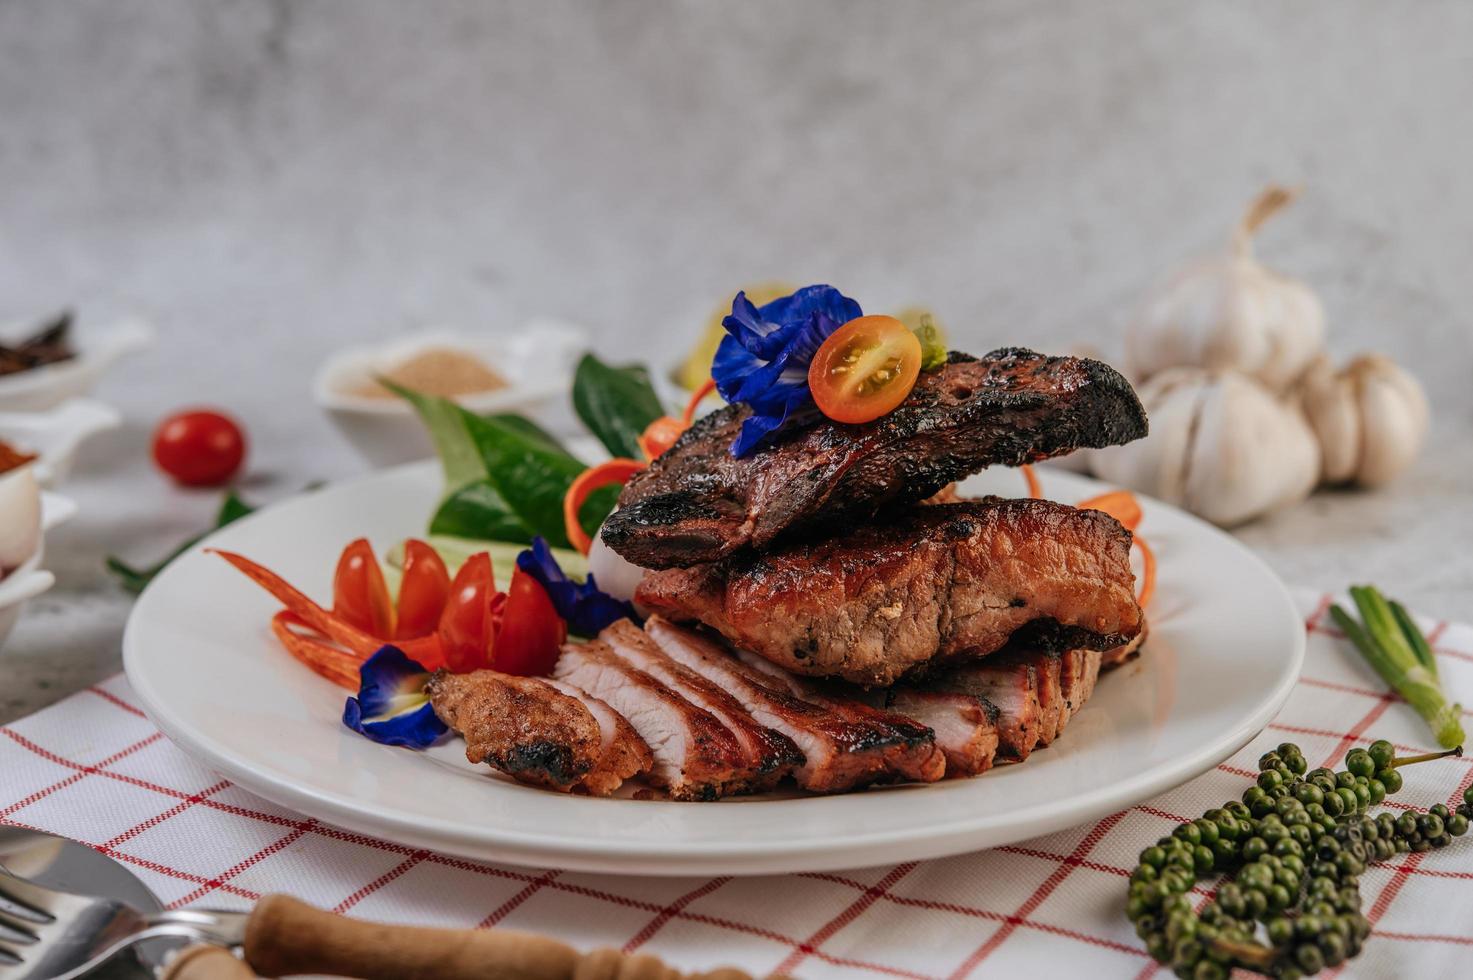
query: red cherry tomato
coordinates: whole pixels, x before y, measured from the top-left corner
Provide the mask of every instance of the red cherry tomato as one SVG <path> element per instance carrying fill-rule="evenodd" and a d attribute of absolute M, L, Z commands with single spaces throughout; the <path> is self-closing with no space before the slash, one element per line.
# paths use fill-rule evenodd
<path fill-rule="evenodd" d="M 489 555 L 483 552 L 472 556 L 464 563 L 451 584 L 449 598 L 439 622 L 437 630 L 446 667 L 453 673 L 465 673 L 489 666 L 492 659 L 492 646 L 505 596 L 495 591 L 493 571 Z"/>
<path fill-rule="evenodd" d="M 516 568 L 513 573 L 501 626 L 495 640 L 492 666 L 501 672 L 525 676 L 539 676 L 549 674 L 558 658 L 561 646 L 567 637 L 566 623 L 562 620 L 542 586 L 531 576 Z"/>
<path fill-rule="evenodd" d="M 869 315 L 850 320 L 826 339 L 810 362 L 808 378 L 811 392 L 818 407 L 828 417 L 841 423 L 864 423 L 883 416 L 901 404 L 912 390 L 919 375 L 922 358 L 921 344 L 915 334 L 896 318 L 882 315 Z"/>
<path fill-rule="evenodd" d="M 395 637 L 399 639 L 411 639 L 429 635 L 435 631 L 450 594 L 451 583 L 447 568 L 438 553 L 424 541 L 411 539 L 406 542 L 403 572 L 398 601 Z"/>
<path fill-rule="evenodd" d="M 164 420 L 156 430 L 153 438 L 152 455 L 159 468 L 179 483 L 188 486 L 215 486 L 225 483 L 239 470 L 246 454 L 246 440 L 240 427 L 229 417 L 214 411 L 198 410 L 176 414 Z"/>
<path fill-rule="evenodd" d="M 387 640 L 396 636 L 394 610 L 380 565 L 367 539 L 362 537 L 351 543 L 343 551 L 335 572 L 333 615 L 376 638 Z"/>

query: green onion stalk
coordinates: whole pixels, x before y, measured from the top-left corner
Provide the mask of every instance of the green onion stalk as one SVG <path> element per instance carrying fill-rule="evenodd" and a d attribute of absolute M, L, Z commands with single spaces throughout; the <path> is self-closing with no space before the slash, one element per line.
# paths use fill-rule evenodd
<path fill-rule="evenodd" d="M 1462 705 L 1449 702 L 1441 688 L 1435 656 L 1426 638 L 1403 606 L 1387 599 L 1373 586 L 1354 586 L 1349 591 L 1360 617 L 1359 622 L 1338 604 L 1331 606 L 1330 613 L 1335 622 L 1387 684 L 1404 698 L 1424 718 L 1441 746 L 1452 748 L 1462 744 L 1465 737 L 1461 724 Z"/>

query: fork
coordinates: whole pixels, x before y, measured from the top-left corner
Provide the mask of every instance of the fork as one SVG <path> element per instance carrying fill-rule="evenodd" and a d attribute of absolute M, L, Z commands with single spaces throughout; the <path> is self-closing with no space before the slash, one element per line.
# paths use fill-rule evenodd
<path fill-rule="evenodd" d="M 74 980 L 136 942 L 158 937 L 177 937 L 228 947 L 242 946 L 248 916 L 242 913 L 184 910 L 142 914 L 115 900 L 77 895 L 45 888 L 0 870 L 0 980 Z"/>

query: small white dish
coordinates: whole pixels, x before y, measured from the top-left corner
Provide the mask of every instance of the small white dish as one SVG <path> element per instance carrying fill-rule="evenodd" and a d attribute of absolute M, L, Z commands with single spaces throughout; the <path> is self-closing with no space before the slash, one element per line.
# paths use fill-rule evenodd
<path fill-rule="evenodd" d="M 16 624 L 26 602 L 44 593 L 54 585 L 55 579 L 52 573 L 40 568 L 44 555 L 44 539 L 41 533 L 75 516 L 78 506 L 71 500 L 56 494 L 37 491 L 38 513 L 35 544 L 28 558 L 8 574 L 0 574 L 0 649 Z M 21 480 L 20 474 L 31 467 L 0 476 L 0 483 L 12 475 Z M 14 515 L 0 512 L 0 527 L 6 527 L 5 521 Z M 29 484 L 34 487 L 36 483 L 32 479 Z M 0 500 L 6 495 L 0 492 Z"/>
<path fill-rule="evenodd" d="M 429 461 L 307 494 L 233 523 L 168 566 L 138 600 L 122 643 L 127 676 L 150 717 L 180 748 L 247 789 L 321 821 L 417 847 L 515 864 L 640 875 L 744 875 L 837 869 L 924 859 L 1011 843 L 1092 820 L 1161 793 L 1211 768 L 1247 743 L 1276 715 L 1297 680 L 1305 649 L 1304 622 L 1282 584 L 1259 559 L 1228 535 L 1163 503 L 1143 499 L 1144 526 L 1159 561 L 1150 640 L 1139 660 L 1102 678 L 1093 696 L 1060 740 L 1019 766 L 1004 766 L 981 777 L 827 797 L 765 796 L 702 804 L 567 796 L 523 786 L 466 761 L 463 742 L 449 738 L 423 753 L 374 744 L 340 724 L 345 692 L 296 662 L 275 643 L 268 625 L 277 603 L 204 547 L 228 548 L 256 559 L 321 598 L 339 552 L 349 540 L 368 535 L 379 550 L 422 529 L 442 488 L 437 465 Z M 1107 489 L 1101 483 L 1064 472 L 1041 474 L 1046 495 L 1076 502 Z M 1018 494 L 1022 480 L 1014 470 L 998 470 L 967 481 L 964 492 Z"/>
<path fill-rule="evenodd" d="M 46 411 L 34 412 L 16 412 L 0 411 L 0 441 L 39 457 L 35 464 L 37 481 L 44 487 L 54 487 L 67 478 L 80 445 L 93 435 L 119 427 L 122 417 L 114 408 L 96 400 L 77 398 Z"/>
<path fill-rule="evenodd" d="M 88 394 L 108 369 L 123 356 L 145 349 L 153 344 L 156 335 L 153 327 L 141 319 L 128 318 L 103 326 L 78 325 L 71 342 L 77 354 L 68 360 L 0 377 L 0 411 L 39 411 L 55 407 L 69 399 Z M 0 338 L 12 339 L 23 334 L 27 328 L 12 324 L 0 328 Z"/>
<path fill-rule="evenodd" d="M 455 402 L 476 413 L 515 412 L 529 416 L 555 430 L 562 427 L 558 411 L 569 390 L 571 374 L 579 356 L 588 346 L 587 334 L 578 328 L 552 320 L 535 320 L 511 335 L 478 334 L 446 330 L 429 331 L 386 343 L 344 349 L 326 360 L 313 380 L 314 400 L 324 409 L 342 434 L 373 467 L 386 467 L 433 456 L 433 444 L 414 410 L 404 400 L 356 394 L 353 390 L 427 349 L 446 348 L 471 353 L 508 381 L 506 388 L 456 397 Z"/>

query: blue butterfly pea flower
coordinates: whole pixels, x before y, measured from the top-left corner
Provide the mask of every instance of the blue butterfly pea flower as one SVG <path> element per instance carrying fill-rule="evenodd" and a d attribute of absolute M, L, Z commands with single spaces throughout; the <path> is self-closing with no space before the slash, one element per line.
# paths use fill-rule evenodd
<path fill-rule="evenodd" d="M 534 578 L 544 589 L 558 614 L 567 624 L 570 632 L 578 636 L 593 637 L 617 620 L 627 618 L 639 621 L 634 609 L 629 602 L 614 598 L 598 588 L 591 572 L 584 583 L 579 584 L 569 579 L 559 566 L 547 543 L 540 535 L 533 539 L 531 548 L 523 551 L 517 557 L 518 568 Z"/>
<path fill-rule="evenodd" d="M 810 423 L 819 417 L 807 383 L 808 366 L 823 341 L 844 323 L 863 314 L 858 304 L 829 285 L 812 285 L 756 308 L 741 291 L 734 297 L 731 314 L 722 321 L 728 335 L 722 339 L 711 367 L 718 391 L 727 402 L 747 404 L 751 410 L 730 450 L 738 459 L 750 453 L 779 429 Z"/>
<path fill-rule="evenodd" d="M 347 727 L 377 742 L 384 744 L 420 749 L 428 747 L 447 732 L 448 728 L 436 715 L 424 689 L 431 675 L 420 664 L 410 659 L 396 647 L 387 644 L 360 666 L 361 687 L 358 696 L 346 699 L 342 721 Z"/>

